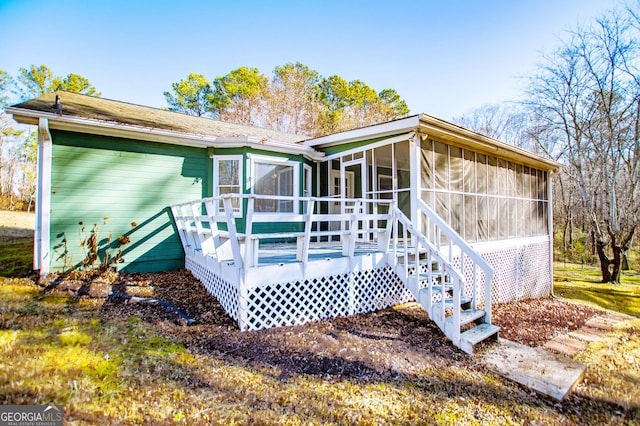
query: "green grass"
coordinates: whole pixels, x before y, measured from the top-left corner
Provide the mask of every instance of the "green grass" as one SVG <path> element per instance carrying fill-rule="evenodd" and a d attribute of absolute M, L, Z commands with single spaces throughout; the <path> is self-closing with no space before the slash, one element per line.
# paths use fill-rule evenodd
<path fill-rule="evenodd" d="M 0 276 L 5 277 L 22 277 L 28 275 L 32 270 L 33 254 L 33 238 L 24 238 L 16 239 L 0 238 Z"/>
<path fill-rule="evenodd" d="M 566 266 L 562 264 L 555 264 L 554 269 L 554 286 L 555 294 L 566 299 L 587 304 L 591 306 L 634 316 L 640 317 L 640 276 L 623 274 L 620 285 L 608 283 L 600 283 L 601 275 L 599 270 L 594 268 L 583 268 L 577 265 Z"/>
<path fill-rule="evenodd" d="M 444 360 L 412 375 L 379 380 L 356 380 L 346 377 L 296 374 L 284 379 L 256 360 L 223 360 L 214 355 L 190 353 L 183 342 L 162 335 L 162 325 L 146 323 L 140 316 L 117 317 L 102 315 L 99 302 L 46 293 L 26 279 L 0 279 L 0 404 L 56 403 L 65 406 L 65 421 L 70 424 L 350 424 L 448 424 L 455 425 L 506 424 L 596 424 L 611 423 L 630 424 L 640 422 L 640 396 L 635 389 L 640 380 L 640 319 L 621 328 L 584 355 L 588 367 L 586 379 L 564 403 L 557 404 L 540 397 L 486 370 L 470 358 Z"/>

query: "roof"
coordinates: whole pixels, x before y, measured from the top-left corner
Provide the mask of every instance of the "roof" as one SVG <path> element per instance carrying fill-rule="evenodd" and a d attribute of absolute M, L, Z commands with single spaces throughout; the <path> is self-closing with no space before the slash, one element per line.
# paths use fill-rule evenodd
<path fill-rule="evenodd" d="M 261 128 L 232 123 L 201 117 L 192 116 L 160 109 L 101 98 L 83 95 L 70 92 L 60 91 L 46 94 L 39 97 L 13 106 L 7 109 L 18 121 L 28 124 L 37 124 L 39 120 L 35 116 L 31 119 L 15 110 L 25 110 L 37 113 L 45 113 L 56 114 L 59 118 L 70 117 L 75 117 L 107 123 L 115 123 L 144 128 L 171 131 L 202 136 L 217 137 L 247 137 L 293 143 L 301 142 L 308 137 Z M 56 96 L 59 96 L 60 110 L 54 108 Z"/>
<path fill-rule="evenodd" d="M 317 162 L 323 158 L 325 148 L 356 142 L 404 136 L 417 132 L 431 138 L 486 154 L 493 155 L 544 170 L 557 170 L 561 165 L 554 161 L 544 158 L 533 153 L 427 114 L 422 114 L 306 140 L 305 136 L 290 134 L 272 130 L 172 112 L 165 110 L 67 92 L 57 91 L 7 108 L 6 112 L 13 115 L 17 121 L 27 124 L 39 124 L 39 118 L 47 118 L 49 128 L 65 130 L 203 147 L 222 147 L 247 146 L 277 152 L 284 152 L 303 155 Z M 60 108 L 55 108 L 56 96 L 59 96 Z"/>
<path fill-rule="evenodd" d="M 561 164 L 547 158 L 542 157 L 534 153 L 447 121 L 428 114 L 419 114 L 376 125 L 345 131 L 305 141 L 306 146 L 321 150 L 334 146 L 388 137 L 393 138 L 405 136 L 408 132 L 417 132 L 429 138 L 482 153 L 496 156 L 543 170 L 554 171 L 560 168 Z"/>

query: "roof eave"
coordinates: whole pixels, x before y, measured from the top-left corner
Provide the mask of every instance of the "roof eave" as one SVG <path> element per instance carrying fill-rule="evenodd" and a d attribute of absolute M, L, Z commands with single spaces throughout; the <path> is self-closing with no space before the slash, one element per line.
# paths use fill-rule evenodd
<path fill-rule="evenodd" d="M 319 161 L 324 157 L 324 153 L 318 152 L 312 148 L 299 143 L 292 143 L 246 136 L 236 137 L 230 137 L 208 136 L 140 126 L 63 115 L 13 107 L 7 107 L 5 112 L 12 115 L 17 122 L 25 124 L 37 125 L 40 117 L 46 118 L 51 129 L 86 133 L 107 136 L 149 141 L 202 148 L 216 147 L 220 148 L 241 147 L 245 146 L 258 149 L 304 156 L 313 161 Z"/>
<path fill-rule="evenodd" d="M 335 145 L 395 135 L 408 132 L 417 128 L 420 116 L 417 115 L 389 122 L 337 133 L 304 141 L 303 145 L 321 149 Z"/>
<path fill-rule="evenodd" d="M 541 169 L 551 171 L 557 171 L 562 165 L 552 160 L 540 156 L 528 151 L 455 124 L 449 122 L 427 114 L 421 114 L 419 128 L 421 133 L 435 137 L 441 140 L 454 143 L 463 147 L 468 147 L 487 154 L 498 156 Z"/>

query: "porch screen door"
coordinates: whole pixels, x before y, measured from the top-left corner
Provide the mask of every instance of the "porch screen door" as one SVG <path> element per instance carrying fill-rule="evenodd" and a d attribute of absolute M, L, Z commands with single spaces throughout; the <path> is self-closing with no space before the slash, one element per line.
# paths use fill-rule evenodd
<path fill-rule="evenodd" d="M 343 162 L 341 168 L 341 175 L 343 184 L 341 195 L 342 198 L 358 199 L 363 199 L 366 191 L 366 178 L 364 157 L 353 161 Z M 353 214 L 360 215 L 366 212 L 367 208 L 366 204 L 360 204 L 356 201 L 342 202 L 342 214 Z M 368 238 L 368 233 L 359 231 L 357 241 L 363 241 Z M 365 221 L 358 222 L 359 230 L 368 229 L 368 223 Z M 343 229 L 349 229 L 345 222 Z"/>

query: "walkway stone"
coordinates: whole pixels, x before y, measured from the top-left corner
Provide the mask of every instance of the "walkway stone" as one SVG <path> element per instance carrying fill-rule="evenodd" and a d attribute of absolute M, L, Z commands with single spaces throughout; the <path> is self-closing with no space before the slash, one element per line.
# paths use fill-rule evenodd
<path fill-rule="evenodd" d="M 498 343 L 488 348 L 481 356 L 482 362 L 491 370 L 538 392 L 551 397 L 560 402 L 574 386 L 582 380 L 585 370 L 585 366 L 564 356 L 553 354 L 540 348 L 533 348 L 501 338 Z"/>
<path fill-rule="evenodd" d="M 572 358 L 580 352 L 580 349 L 571 346 L 565 345 L 565 344 L 555 340 L 551 340 L 546 343 L 543 347 L 543 349 L 547 350 L 564 355 L 570 358 Z"/>
<path fill-rule="evenodd" d="M 566 355 L 570 357 L 574 356 L 581 351 L 586 348 L 586 343 L 576 339 L 574 339 L 566 335 L 561 335 L 563 336 L 558 336 L 552 340 L 546 343 L 543 347 L 545 349 L 550 349 L 561 353 Z"/>
<path fill-rule="evenodd" d="M 481 355 L 482 362 L 491 370 L 527 387 L 560 401 L 572 390 L 575 385 L 582 381 L 586 367 L 580 363 L 571 359 L 593 342 L 599 341 L 620 322 L 635 318 L 627 315 L 613 313 L 603 313 L 587 321 L 585 326 L 578 330 L 556 337 L 548 342 L 541 348 L 533 348 L 500 338 L 498 344 L 490 347 Z"/>
<path fill-rule="evenodd" d="M 575 331 L 568 334 L 570 337 L 588 342 L 595 342 L 600 340 L 607 334 L 600 330 L 589 327 L 583 327 L 583 328 Z"/>
<path fill-rule="evenodd" d="M 599 341 L 619 323 L 626 320 L 632 319 L 635 317 L 617 313 L 603 313 L 588 320 L 583 328 L 564 335 L 557 336 L 545 344 L 543 348 L 572 358 L 585 348 L 590 343 Z"/>

